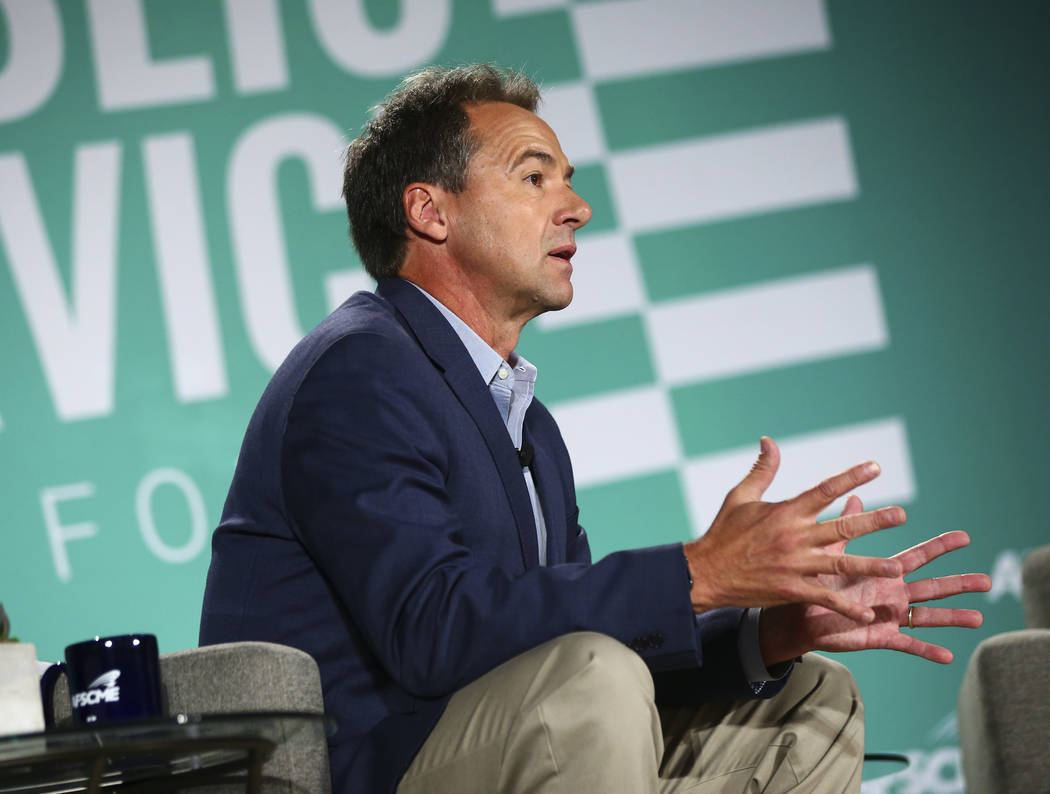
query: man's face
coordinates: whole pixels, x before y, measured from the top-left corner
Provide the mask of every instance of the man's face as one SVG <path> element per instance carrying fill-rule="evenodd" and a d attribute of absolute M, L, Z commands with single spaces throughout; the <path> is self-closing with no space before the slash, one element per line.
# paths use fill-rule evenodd
<path fill-rule="evenodd" d="M 545 311 L 563 309 L 572 300 L 571 258 L 575 251 L 574 232 L 590 220 L 592 208 L 571 189 L 572 169 L 552 129 L 534 114 L 513 104 L 492 102 L 468 106 L 472 133 L 481 143 L 470 162 L 464 191 L 450 197 L 448 250 L 494 318 L 527 320 Z"/>

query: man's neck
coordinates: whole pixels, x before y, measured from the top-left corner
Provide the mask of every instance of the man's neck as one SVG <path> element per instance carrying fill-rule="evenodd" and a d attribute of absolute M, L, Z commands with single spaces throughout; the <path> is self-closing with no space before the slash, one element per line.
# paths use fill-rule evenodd
<path fill-rule="evenodd" d="M 425 272 L 415 268 L 403 268 L 399 276 L 423 289 L 456 315 L 505 360 L 509 359 L 518 342 L 522 328 L 530 317 L 514 318 L 500 317 L 496 301 L 490 301 L 468 279 L 428 278 Z"/>

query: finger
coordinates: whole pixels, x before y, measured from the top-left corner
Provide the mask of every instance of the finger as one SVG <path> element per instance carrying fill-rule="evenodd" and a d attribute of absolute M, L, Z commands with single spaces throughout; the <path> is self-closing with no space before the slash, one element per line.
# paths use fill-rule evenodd
<path fill-rule="evenodd" d="M 843 517 L 863 513 L 863 504 L 861 499 L 852 493 L 848 498 L 839 517 Z M 827 545 L 823 548 L 827 553 L 840 554 L 844 552 L 849 539 L 843 539 Z"/>
<path fill-rule="evenodd" d="M 948 552 L 964 547 L 969 544 L 970 540 L 968 533 L 956 530 L 942 534 L 896 554 L 894 558 L 900 560 L 904 568 L 905 574 L 910 573 Z"/>
<path fill-rule="evenodd" d="M 875 611 L 870 607 L 862 603 L 849 600 L 837 592 L 807 585 L 800 588 L 797 598 L 792 598 L 792 602 L 798 602 L 817 605 L 838 613 L 856 622 L 867 625 L 873 622 L 876 616 Z"/>
<path fill-rule="evenodd" d="M 953 660 L 954 656 L 952 652 L 946 648 L 921 640 L 910 634 L 896 633 L 886 644 L 886 648 L 911 654 L 941 664 L 948 664 Z"/>
<path fill-rule="evenodd" d="M 826 479 L 814 487 L 796 497 L 793 501 L 809 514 L 818 514 L 836 499 L 877 477 L 882 469 L 873 460 L 852 467 L 837 475 Z"/>
<path fill-rule="evenodd" d="M 760 500 L 763 494 L 772 482 L 778 470 L 780 461 L 780 454 L 777 445 L 771 438 L 763 436 L 760 441 L 760 453 L 747 476 L 735 487 L 730 492 L 726 499 L 726 504 L 741 504 Z"/>
<path fill-rule="evenodd" d="M 844 540 L 848 541 L 854 538 L 879 530 L 902 525 L 907 519 L 905 511 L 896 505 L 873 511 L 841 517 L 818 523 L 814 541 L 816 545 L 824 546 Z"/>
<path fill-rule="evenodd" d="M 845 518 L 850 516 L 863 514 L 864 510 L 862 500 L 853 493 L 847 499 L 847 501 L 840 515 L 840 518 Z M 843 553 L 852 537 L 844 537 L 839 532 L 840 538 L 834 542 L 824 546 L 825 551 L 831 553 Z"/>
<path fill-rule="evenodd" d="M 941 608 L 916 606 L 911 608 L 912 614 L 912 628 L 945 627 L 977 628 L 983 624 L 983 616 L 980 611 L 969 609 Z M 907 626 L 906 617 L 902 626 Z"/>
<path fill-rule="evenodd" d="M 901 576 L 902 572 L 899 562 L 893 559 L 843 554 L 814 553 L 803 565 L 805 574 L 832 574 L 850 578 L 871 577 L 896 578 Z"/>
<path fill-rule="evenodd" d="M 840 515 L 842 517 L 859 514 L 863 512 L 863 504 L 860 498 L 854 494 L 851 494 L 848 498 L 846 503 Z"/>
<path fill-rule="evenodd" d="M 921 602 L 941 599 L 966 593 L 981 592 L 986 592 L 991 589 L 991 579 L 985 574 L 970 573 L 920 580 L 906 584 L 909 602 Z"/>

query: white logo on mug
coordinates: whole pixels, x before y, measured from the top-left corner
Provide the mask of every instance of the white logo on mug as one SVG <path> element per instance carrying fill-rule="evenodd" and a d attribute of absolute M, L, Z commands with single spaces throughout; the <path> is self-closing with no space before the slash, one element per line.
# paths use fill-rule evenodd
<path fill-rule="evenodd" d="M 97 704 L 102 701 L 111 702 L 118 702 L 120 698 L 120 688 L 115 684 L 121 673 L 119 669 L 114 669 L 102 674 L 89 684 L 86 690 L 72 695 L 72 707 L 76 709 Z"/>

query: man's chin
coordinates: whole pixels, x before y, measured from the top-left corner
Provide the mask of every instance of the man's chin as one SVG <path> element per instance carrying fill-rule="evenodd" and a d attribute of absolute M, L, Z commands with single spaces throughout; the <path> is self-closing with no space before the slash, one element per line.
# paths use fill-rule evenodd
<path fill-rule="evenodd" d="M 571 283 L 566 283 L 565 288 L 555 293 L 554 292 L 540 297 L 540 303 L 542 308 L 540 313 L 563 310 L 569 306 L 573 297 L 573 288 Z"/>

